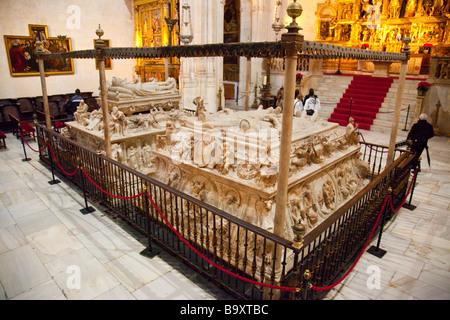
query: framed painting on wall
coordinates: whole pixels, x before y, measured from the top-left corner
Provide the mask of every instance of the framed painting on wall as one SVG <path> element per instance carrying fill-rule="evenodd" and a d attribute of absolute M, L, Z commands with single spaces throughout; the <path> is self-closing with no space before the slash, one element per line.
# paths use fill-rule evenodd
<path fill-rule="evenodd" d="M 105 61 L 105 69 L 108 70 L 112 70 L 112 59 L 110 58 L 106 58 Z M 105 47 L 109 48 L 110 46 L 110 40 L 106 39 L 102 39 L 105 43 Z M 95 59 L 96 69 L 99 70 L 99 67 L 97 59 Z M 95 44 L 96 38 L 95 40 L 94 38 L 94 46 Z"/>
<path fill-rule="evenodd" d="M 32 37 L 34 42 L 38 40 L 42 42 L 43 41 L 48 39 L 48 33 L 47 26 L 45 25 L 28 25 L 29 31 L 30 36 Z"/>
<path fill-rule="evenodd" d="M 11 76 L 39 76 L 39 69 L 36 50 L 36 42 L 40 40 L 44 52 L 49 53 L 67 52 L 72 50 L 71 42 L 71 38 L 66 38 L 62 41 L 56 37 L 48 37 L 47 26 L 43 25 L 29 25 L 30 36 L 22 36 L 4 35 L 5 49 Z M 74 74 L 73 59 L 44 59 L 44 65 L 45 75 Z"/>

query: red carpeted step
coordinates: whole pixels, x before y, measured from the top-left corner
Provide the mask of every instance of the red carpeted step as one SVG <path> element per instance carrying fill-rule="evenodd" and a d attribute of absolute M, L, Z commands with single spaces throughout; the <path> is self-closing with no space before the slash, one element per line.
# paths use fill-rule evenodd
<path fill-rule="evenodd" d="M 347 125 L 351 106 L 351 115 L 359 125 L 361 129 L 370 130 L 370 126 L 371 126 L 393 82 L 393 78 L 384 78 L 361 75 L 355 75 L 343 96 L 331 115 L 328 121 L 338 123 L 343 126 Z M 350 106 L 350 100 L 352 100 L 352 104 Z"/>

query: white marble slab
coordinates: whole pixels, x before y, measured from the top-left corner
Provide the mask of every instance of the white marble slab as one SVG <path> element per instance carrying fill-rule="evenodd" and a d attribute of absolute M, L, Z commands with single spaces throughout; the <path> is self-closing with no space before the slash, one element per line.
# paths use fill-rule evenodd
<path fill-rule="evenodd" d="M 37 232 L 44 230 L 61 223 L 60 220 L 47 209 L 17 218 L 16 219 L 17 224 L 24 235 L 30 235 Z"/>
<path fill-rule="evenodd" d="M 0 254 L 0 280 L 5 290 L 8 299 L 12 298 L 35 287 L 51 280 L 51 276 L 37 256 L 30 245 L 26 245 Z"/>
<path fill-rule="evenodd" d="M 12 300 L 67 300 L 62 291 L 53 280 L 50 281 L 29 290 L 13 298 Z"/>
<path fill-rule="evenodd" d="M 120 281 L 125 288 L 132 292 L 146 285 L 152 281 L 172 270 L 173 268 L 158 257 L 157 256 L 151 259 L 142 256 L 136 251 L 121 256 L 105 264 L 106 268 Z"/>
<path fill-rule="evenodd" d="M 95 300 L 136 300 L 136 299 L 126 288 L 121 285 L 118 286 L 102 294 L 94 299 Z"/>
<path fill-rule="evenodd" d="M 407 275 L 398 273 L 393 278 L 391 281 L 391 286 L 409 295 L 421 300 L 450 300 L 450 294 L 448 291 L 444 291 L 436 287 L 425 282 L 421 281 Z"/>
<path fill-rule="evenodd" d="M 110 274 L 106 268 L 85 248 L 51 261 L 45 264 L 45 266 L 57 284 L 63 291 L 64 295 L 70 300 L 90 300 L 116 287 L 120 284 L 118 280 Z M 79 282 L 80 286 L 78 289 L 75 285 L 74 277 L 79 274 Z"/>
<path fill-rule="evenodd" d="M 108 228 L 104 228 L 87 235 L 79 238 L 85 247 L 89 249 L 92 254 L 102 263 L 106 263 L 123 255 L 123 254 L 130 253 L 136 250 L 143 250 L 144 246 L 125 232 L 124 230 L 117 226 L 111 226 Z"/>
<path fill-rule="evenodd" d="M 5 252 L 11 250 L 18 248 L 27 244 L 27 241 L 21 230 L 15 225 L 10 225 L 4 228 L 0 229 L 0 254 Z"/>
<path fill-rule="evenodd" d="M 61 257 L 78 250 L 84 247 L 82 243 L 61 223 L 48 228 L 38 231 L 27 236 L 27 239 L 31 246 L 33 247 L 43 263 L 46 263 L 55 259 Z"/>
<path fill-rule="evenodd" d="M 214 298 L 203 290 L 197 285 L 185 277 L 176 270 L 172 270 L 132 293 L 139 300 L 209 300 Z"/>
<path fill-rule="evenodd" d="M 89 235 L 97 231 L 102 230 L 111 226 L 115 223 L 102 214 L 96 209 L 96 211 L 90 214 L 84 215 L 80 212 L 81 206 L 77 205 L 71 207 L 62 209 L 58 211 L 54 211 L 54 215 L 58 217 L 61 222 L 77 237 L 81 237 Z"/>

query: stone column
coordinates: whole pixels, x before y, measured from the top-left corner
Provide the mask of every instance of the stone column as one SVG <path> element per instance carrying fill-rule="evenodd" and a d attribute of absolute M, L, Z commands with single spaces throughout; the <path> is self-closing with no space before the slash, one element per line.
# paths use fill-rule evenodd
<path fill-rule="evenodd" d="M 296 2 L 292 2 L 287 9 L 288 14 L 292 19 L 291 25 L 287 26 L 288 32 L 281 35 L 281 41 L 286 53 L 285 60 L 286 62 L 284 86 L 284 104 L 283 111 L 279 162 L 277 184 L 276 205 L 274 223 L 274 233 L 280 237 L 284 237 L 284 230 L 286 223 L 286 215 L 288 187 L 291 147 L 292 136 L 293 116 L 297 60 L 299 47 L 303 40 L 303 36 L 298 33 L 301 29 L 295 21 L 302 13 L 302 6 Z M 275 274 L 279 274 L 281 263 L 281 251 L 279 247 L 273 255 L 275 270 Z"/>
<path fill-rule="evenodd" d="M 107 91 L 105 69 L 105 58 L 103 54 L 103 49 L 105 48 L 105 44 L 101 37 L 103 35 L 103 31 L 99 24 L 99 28 L 95 33 L 100 37 L 95 42 L 95 48 L 97 52 L 97 59 L 99 67 L 100 89 L 101 101 L 101 105 L 103 120 L 104 133 L 105 147 L 106 155 L 111 158 L 111 140 L 109 122 L 109 114 L 107 96 Z"/>
<path fill-rule="evenodd" d="M 411 41 L 408 35 L 403 41 L 405 45 L 401 52 L 406 53 L 407 57 L 408 58 L 401 62 L 400 72 L 395 105 L 394 114 L 389 145 L 386 167 L 393 163 L 394 159 L 394 154 L 395 146 L 397 135 L 402 103 L 402 97 L 404 89 L 406 73 L 409 59 L 410 55 L 410 49 L 408 45 Z"/>
<path fill-rule="evenodd" d="M 43 57 L 38 54 L 43 52 L 42 47 L 40 42 L 36 43 L 38 55 L 38 62 L 40 75 L 42 91 L 43 95 L 43 100 L 45 116 L 46 123 L 46 127 L 50 129 L 52 128 L 49 107 L 47 90 L 46 86 L 45 73 Z"/>
<path fill-rule="evenodd" d="M 250 96 L 249 98 L 250 93 L 251 79 L 251 57 L 247 57 L 246 68 L 246 82 L 245 101 L 245 111 L 248 111 L 249 109 L 249 102 Z"/>

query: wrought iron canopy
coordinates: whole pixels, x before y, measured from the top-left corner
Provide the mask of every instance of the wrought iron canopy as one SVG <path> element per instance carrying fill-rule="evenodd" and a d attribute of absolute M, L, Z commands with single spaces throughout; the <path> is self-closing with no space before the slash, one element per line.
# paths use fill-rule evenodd
<path fill-rule="evenodd" d="M 104 58 L 121 59 L 144 58 L 197 57 L 238 56 L 261 58 L 280 58 L 284 57 L 283 41 L 277 41 L 275 42 L 222 43 L 216 44 L 190 45 L 155 47 L 130 47 L 102 48 Z M 336 59 L 341 58 L 365 60 L 378 61 L 403 61 L 408 60 L 408 55 L 404 53 L 374 51 L 340 46 L 305 40 L 299 46 L 299 55 L 318 59 Z M 55 59 L 63 58 L 86 59 L 95 59 L 97 55 L 96 49 L 57 53 L 39 53 L 39 57 Z"/>

